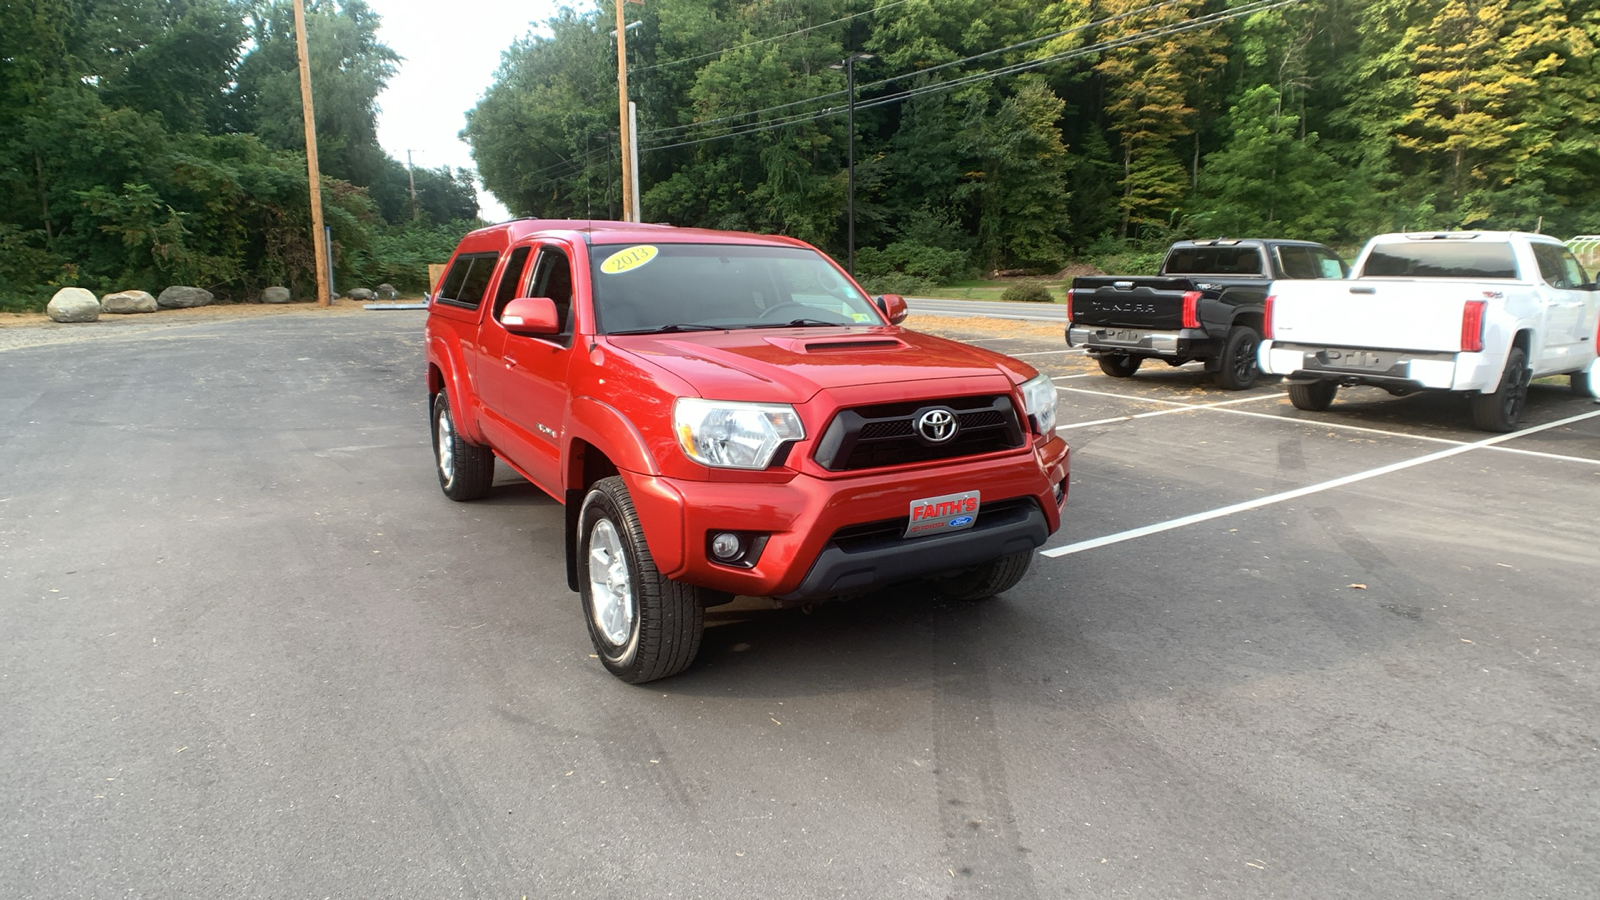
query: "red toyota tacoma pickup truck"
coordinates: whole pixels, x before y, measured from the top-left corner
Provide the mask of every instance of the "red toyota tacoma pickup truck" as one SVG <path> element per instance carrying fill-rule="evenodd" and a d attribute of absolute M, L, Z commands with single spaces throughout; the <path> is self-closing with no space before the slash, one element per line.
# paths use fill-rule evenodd
<path fill-rule="evenodd" d="M 1068 447 L 1055 431 L 1057 392 L 1049 378 L 1004 355 L 899 328 L 907 307 L 897 295 L 869 298 L 837 264 L 807 243 L 787 238 L 612 222 L 520 220 L 474 231 L 461 241 L 430 303 L 425 335 L 433 442 L 440 486 L 451 500 L 475 500 L 490 491 L 497 457 L 564 505 L 567 570 L 600 660 L 616 676 L 633 684 L 672 675 L 689 665 L 699 648 L 705 608 L 744 595 L 800 604 L 899 582 L 926 578 L 943 596 L 977 599 L 1007 590 L 1023 578 L 1036 548 L 1059 528 L 1068 486 Z"/>

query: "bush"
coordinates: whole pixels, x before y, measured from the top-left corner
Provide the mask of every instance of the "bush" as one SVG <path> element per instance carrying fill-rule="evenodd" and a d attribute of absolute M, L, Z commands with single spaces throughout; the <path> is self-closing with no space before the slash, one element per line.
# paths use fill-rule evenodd
<path fill-rule="evenodd" d="M 1021 282 L 1007 287 L 1002 293 L 1000 299 L 1004 301 L 1033 302 L 1054 303 L 1054 298 L 1046 286 L 1036 282 Z"/>
<path fill-rule="evenodd" d="M 972 267 L 967 253 L 902 240 L 893 243 L 884 249 L 862 248 L 857 252 L 857 271 L 869 278 L 897 275 L 910 276 L 934 286 L 971 275 Z"/>
<path fill-rule="evenodd" d="M 906 296 L 923 295 L 937 288 L 938 283 L 930 279 L 898 272 L 893 272 L 886 275 L 867 277 L 861 279 L 863 286 L 872 294 L 890 293 Z"/>

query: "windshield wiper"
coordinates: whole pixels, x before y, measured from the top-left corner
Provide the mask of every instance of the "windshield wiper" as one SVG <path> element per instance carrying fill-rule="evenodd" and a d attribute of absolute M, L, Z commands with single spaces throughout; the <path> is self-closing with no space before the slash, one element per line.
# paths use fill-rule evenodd
<path fill-rule="evenodd" d="M 675 323 L 657 327 L 606 332 L 610 336 L 623 335 L 635 335 L 700 331 L 718 331 L 727 330 L 722 326 L 716 326 L 693 323 Z"/>
<path fill-rule="evenodd" d="M 822 326 L 829 327 L 842 327 L 861 323 L 833 321 L 814 318 L 798 318 L 785 322 L 765 323 L 748 325 L 739 327 L 747 328 L 816 327 Z"/>

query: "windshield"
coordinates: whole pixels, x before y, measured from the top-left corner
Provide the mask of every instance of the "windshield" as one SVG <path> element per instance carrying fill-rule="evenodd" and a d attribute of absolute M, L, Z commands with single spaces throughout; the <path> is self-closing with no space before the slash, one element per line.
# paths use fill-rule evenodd
<path fill-rule="evenodd" d="M 594 306 L 599 333 L 609 334 L 770 327 L 883 324 L 869 300 L 818 253 L 806 248 L 751 245 L 661 243 L 596 245 L 590 249 Z"/>

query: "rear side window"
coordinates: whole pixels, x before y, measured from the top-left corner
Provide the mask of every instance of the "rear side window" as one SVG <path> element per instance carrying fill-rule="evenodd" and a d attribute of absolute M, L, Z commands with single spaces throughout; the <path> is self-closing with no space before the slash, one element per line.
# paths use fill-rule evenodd
<path fill-rule="evenodd" d="M 1587 276 L 1574 256 L 1563 246 L 1538 242 L 1534 242 L 1532 246 L 1542 279 L 1548 284 L 1559 289 L 1573 289 L 1587 281 Z"/>
<path fill-rule="evenodd" d="M 459 255 L 443 280 L 437 300 L 444 303 L 475 309 L 481 304 L 499 256 L 498 252 Z"/>
<path fill-rule="evenodd" d="M 1517 267 L 1511 245 L 1507 242 L 1481 242 L 1465 240 L 1429 240 L 1377 245 L 1372 250 L 1364 264 L 1362 275 L 1372 277 L 1444 278 L 1477 279 L 1518 279 Z"/>
<path fill-rule="evenodd" d="M 1278 248 L 1279 260 L 1286 277 L 1292 279 L 1305 279 L 1344 278 L 1346 274 L 1345 267 L 1338 257 L 1326 249 L 1318 247 L 1283 246 Z"/>
<path fill-rule="evenodd" d="M 1163 275 L 1261 275 L 1264 270 L 1259 248 L 1253 247 L 1196 247 L 1171 250 L 1163 267 Z"/>

